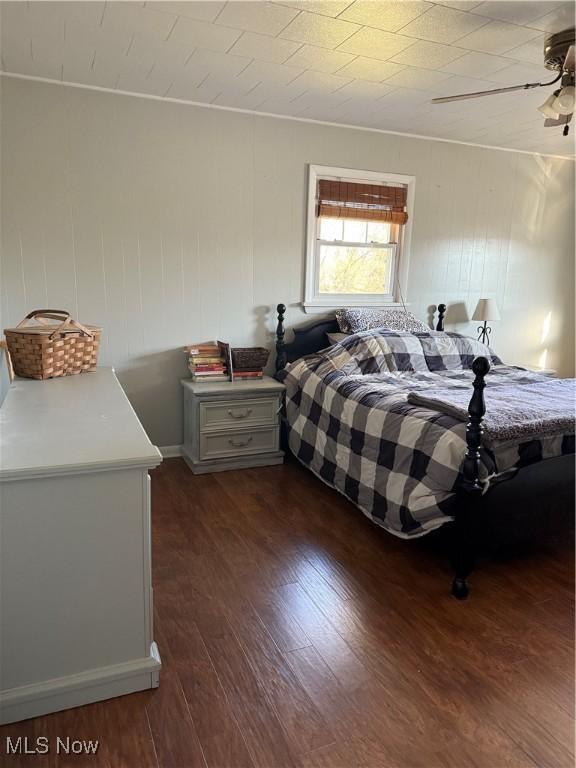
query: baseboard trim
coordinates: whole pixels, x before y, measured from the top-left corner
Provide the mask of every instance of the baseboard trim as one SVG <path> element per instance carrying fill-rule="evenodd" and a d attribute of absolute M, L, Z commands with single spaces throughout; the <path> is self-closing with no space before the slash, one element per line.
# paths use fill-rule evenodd
<path fill-rule="evenodd" d="M 182 445 L 174 445 L 170 446 L 162 446 L 158 448 L 163 458 L 169 458 L 180 457 L 182 454 Z"/>
<path fill-rule="evenodd" d="M 91 670 L 77 674 L 19 687 L 0 692 L 0 724 L 8 724 L 50 713 L 107 699 L 151 688 L 158 687 L 161 662 L 156 643 L 152 643 L 149 657 Z"/>

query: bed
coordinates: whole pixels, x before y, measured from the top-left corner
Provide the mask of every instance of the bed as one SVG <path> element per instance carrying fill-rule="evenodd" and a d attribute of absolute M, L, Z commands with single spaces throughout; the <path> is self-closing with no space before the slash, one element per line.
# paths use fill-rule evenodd
<path fill-rule="evenodd" d="M 355 333 L 330 346 L 327 336 L 340 330 L 336 318 L 323 319 L 294 331 L 294 341 L 285 343 L 284 305 L 278 305 L 276 375 L 286 384 L 285 419 L 288 446 L 294 455 L 326 483 L 342 493 L 376 523 L 398 537 L 415 539 L 449 523 L 451 535 L 452 594 L 461 600 L 469 595 L 468 578 L 474 566 L 476 545 L 474 531 L 483 507 L 496 501 L 502 487 L 524 486 L 533 466 L 545 463 L 546 475 L 556 476 L 565 489 L 573 488 L 574 421 L 573 381 L 557 380 L 504 363 L 487 346 L 467 337 L 444 331 L 445 305 L 439 304 L 436 328 L 414 333 L 377 328 Z M 492 410 L 486 423 L 485 389 Z M 549 413 L 556 408 L 558 419 L 552 420 Z"/>

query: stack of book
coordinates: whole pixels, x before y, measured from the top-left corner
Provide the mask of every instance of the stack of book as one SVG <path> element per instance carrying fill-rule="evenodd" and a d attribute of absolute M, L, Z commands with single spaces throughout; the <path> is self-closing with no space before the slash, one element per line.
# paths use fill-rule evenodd
<path fill-rule="evenodd" d="M 263 370 L 268 360 L 269 352 L 266 348 L 260 347 L 237 347 L 231 349 L 230 357 L 231 361 L 232 380 L 257 380 L 263 378 Z"/>
<path fill-rule="evenodd" d="M 233 370 L 232 379 L 233 381 L 240 380 L 255 380 L 263 378 L 263 369 L 254 367 L 255 368 L 246 369 L 238 368 L 235 366 Z"/>
<path fill-rule="evenodd" d="M 246 381 L 256 379 L 261 379 L 264 375 L 264 369 L 254 366 L 249 367 L 251 368 L 238 368 L 235 364 L 232 374 L 232 381 Z"/>
<path fill-rule="evenodd" d="M 188 354 L 188 365 L 191 375 L 193 381 L 202 382 L 207 382 L 226 381 L 230 379 L 230 373 L 228 345 L 223 344 L 220 342 L 215 341 L 187 346 L 184 351 Z"/>

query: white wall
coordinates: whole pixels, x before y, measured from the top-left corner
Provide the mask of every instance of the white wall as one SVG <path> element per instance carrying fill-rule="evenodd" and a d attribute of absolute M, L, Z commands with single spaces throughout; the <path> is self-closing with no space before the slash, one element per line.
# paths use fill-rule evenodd
<path fill-rule="evenodd" d="M 472 313 L 479 296 L 496 296 L 503 319 L 494 325 L 493 344 L 507 362 L 536 364 L 547 349 L 546 364 L 569 376 L 574 368 L 574 163 L 568 161 L 202 108 L 6 78 L 2 82 L 2 327 L 12 326 L 34 307 L 68 308 L 83 322 L 105 327 L 100 364 L 114 366 L 153 442 L 165 446 L 181 442 L 181 398 L 178 379 L 186 373 L 182 344 L 218 337 L 236 344 L 270 344 L 275 321 L 272 309 L 280 300 L 289 305 L 289 325 L 308 319 L 297 304 L 303 299 L 303 264 L 306 166 L 311 163 L 416 175 L 416 190 L 408 300 L 417 314 L 426 319 L 428 305 L 443 301 L 450 303 L 453 323 Z M 476 324 L 453 326 L 473 331 Z"/>

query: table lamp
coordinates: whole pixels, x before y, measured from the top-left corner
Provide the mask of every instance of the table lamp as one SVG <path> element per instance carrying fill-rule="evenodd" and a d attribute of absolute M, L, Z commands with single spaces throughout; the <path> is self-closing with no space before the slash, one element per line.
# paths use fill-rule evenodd
<path fill-rule="evenodd" d="M 495 300 L 490 298 L 481 298 L 478 302 L 471 320 L 482 321 L 484 324 L 478 327 L 479 334 L 478 339 L 481 343 L 488 345 L 490 341 L 491 328 L 487 325 L 487 321 L 500 320 L 500 314 Z"/>

